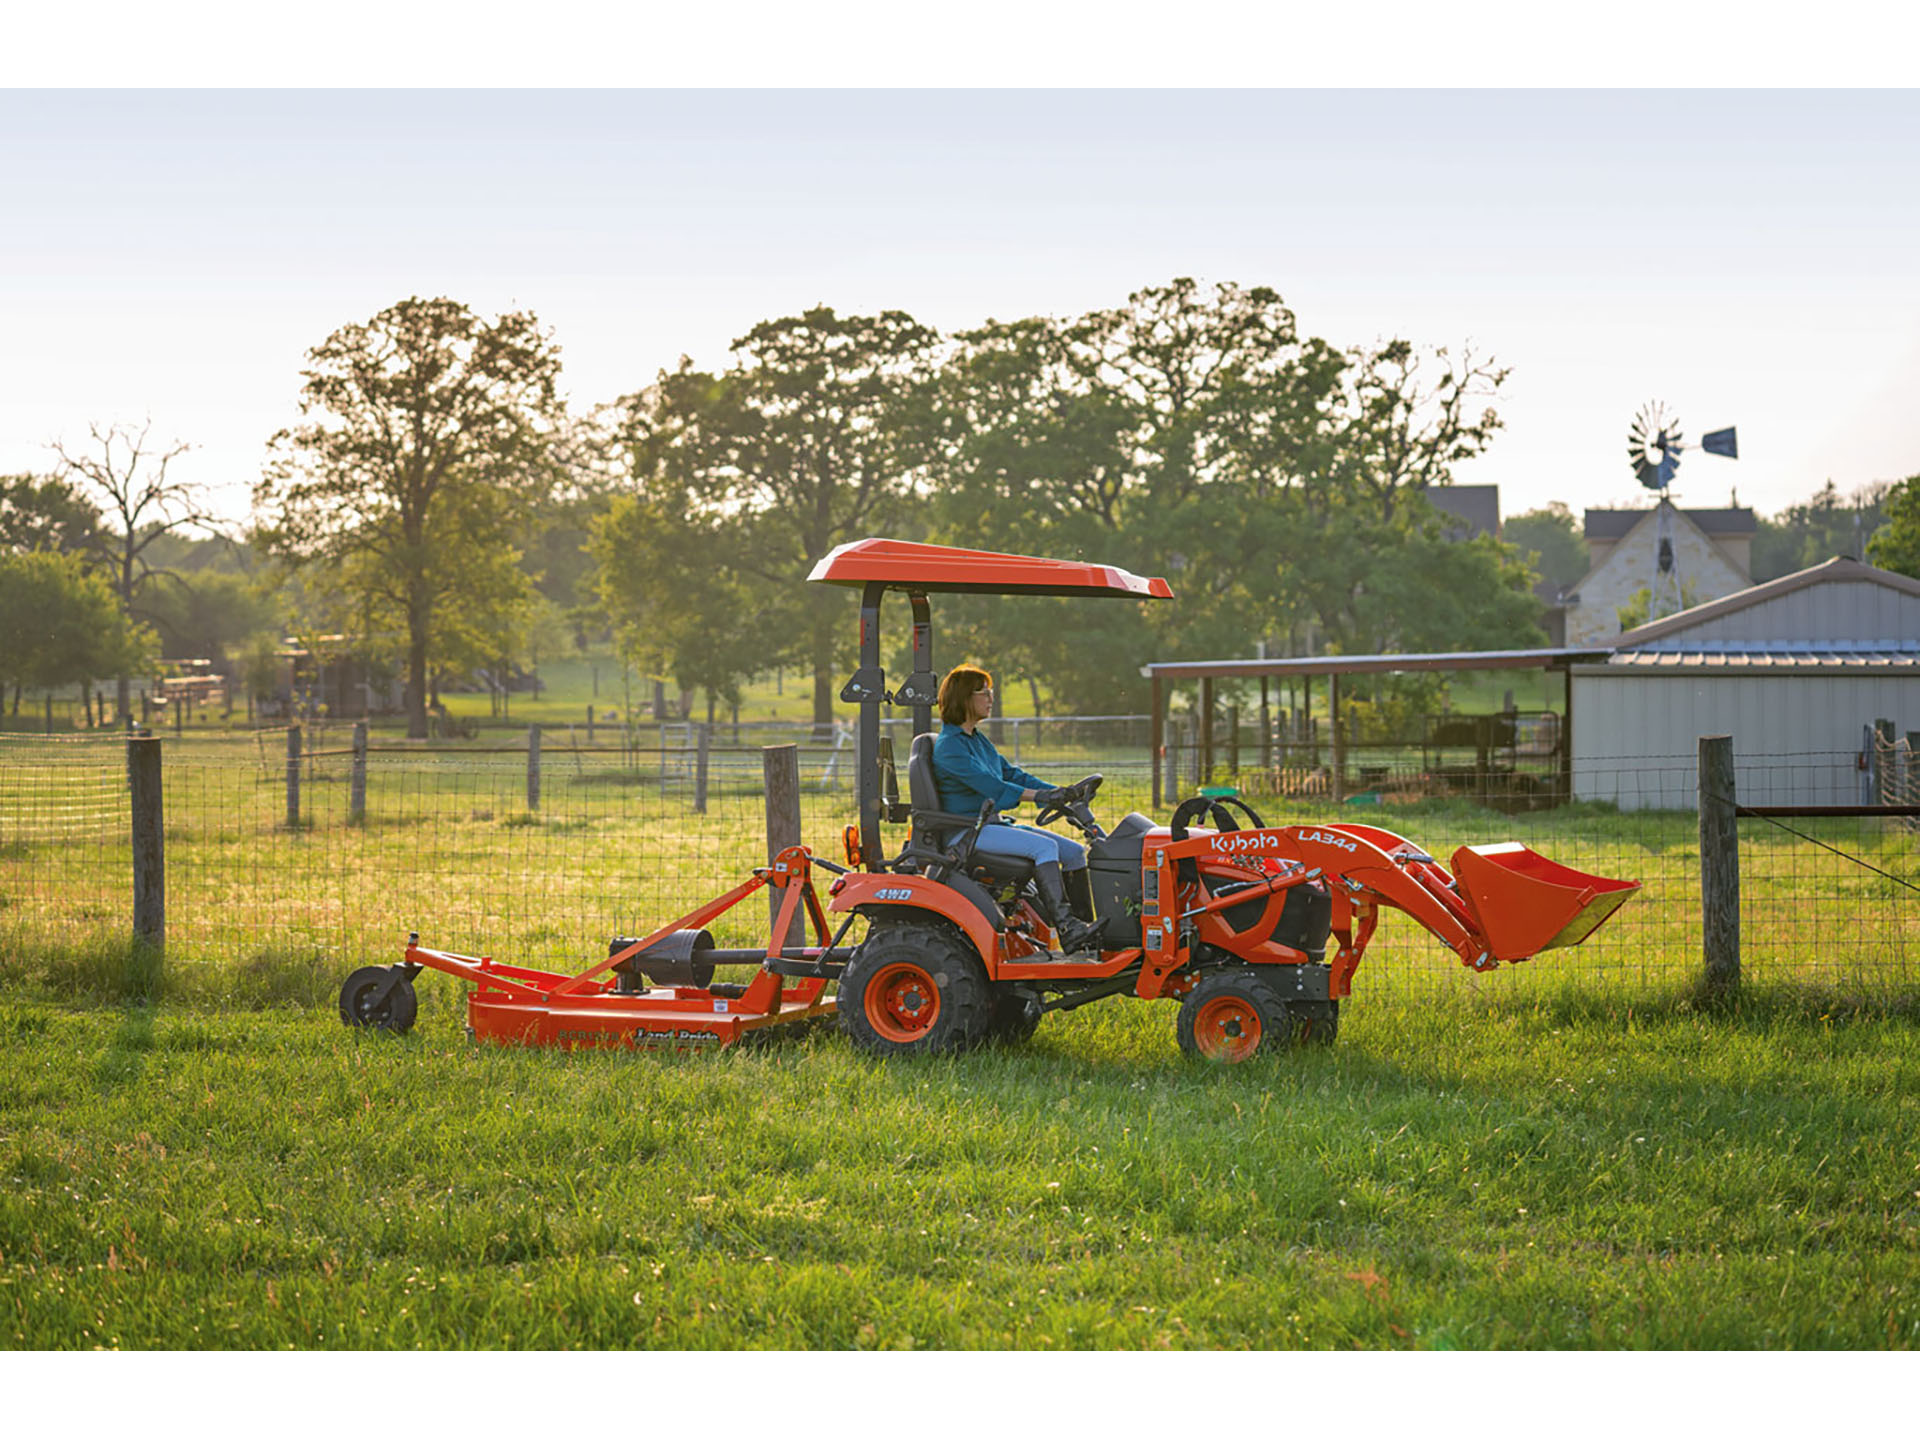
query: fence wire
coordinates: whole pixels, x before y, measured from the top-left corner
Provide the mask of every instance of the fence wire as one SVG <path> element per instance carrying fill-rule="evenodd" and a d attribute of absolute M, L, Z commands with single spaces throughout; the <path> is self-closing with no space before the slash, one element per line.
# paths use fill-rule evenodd
<path fill-rule="evenodd" d="M 698 754 L 691 744 L 564 746 L 549 732 L 540 760 L 538 808 L 530 807 L 526 749 L 374 747 L 366 761 L 364 818 L 353 818 L 349 732 L 337 727 L 311 740 L 298 765 L 297 823 L 290 826 L 285 732 L 233 738 L 163 738 L 168 966 L 210 973 L 292 963 L 329 975 L 396 958 L 410 930 L 435 947 L 565 970 L 604 956 L 611 936 L 645 934 L 744 880 L 765 858 L 766 815 L 761 750 L 717 744 L 708 751 L 704 813 L 696 809 Z M 1634 807 L 1695 785 L 1695 756 L 1640 757 L 1607 777 L 1623 801 L 1501 813 L 1464 799 L 1333 804 L 1327 796 L 1277 796 L 1261 774 L 1241 776 L 1241 792 L 1270 823 L 1357 820 L 1403 833 L 1448 863 L 1456 846 L 1516 840 L 1583 872 L 1639 880 L 1643 890 L 1583 945 L 1477 976 L 1407 917 L 1388 912 L 1355 984 L 1357 997 L 1414 999 L 1449 992 L 1523 993 L 1547 985 L 1629 990 L 1695 978 L 1701 965 L 1698 828 L 1693 811 Z M 1741 821 L 1743 969 L 1751 980 L 1815 979 L 1847 986 L 1912 986 L 1920 947 L 1920 894 L 1898 882 L 1920 880 L 1920 834 L 1901 821 L 1869 817 L 1792 822 L 1824 846 L 1755 820 Z M 132 890 L 125 741 L 118 737 L 57 741 L 0 739 L 0 942 L 12 949 L 126 939 Z M 1022 735 L 1021 765 L 1065 782 L 1095 770 L 1107 776 L 1095 808 L 1109 826 L 1131 809 L 1150 814 L 1153 773 L 1141 746 L 1114 742 L 1109 730 L 1051 721 Z M 854 819 L 853 744 L 844 734 L 800 745 L 802 839 L 822 856 L 841 859 L 841 828 Z M 1858 764 L 1855 754 L 1741 758 L 1740 800 L 1754 805 L 1797 790 L 1808 772 Z M 710 926 L 721 946 L 764 944 L 770 917 L 759 895 Z M 889 851 L 905 840 L 904 826 L 886 827 Z M 904 786 L 905 732 L 895 736 Z"/>

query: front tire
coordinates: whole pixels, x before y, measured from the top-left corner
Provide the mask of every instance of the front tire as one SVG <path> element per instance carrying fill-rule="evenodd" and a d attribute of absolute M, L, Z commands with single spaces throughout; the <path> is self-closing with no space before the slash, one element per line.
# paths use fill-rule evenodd
<path fill-rule="evenodd" d="M 1335 1000 L 1319 1001 L 1290 1001 L 1287 1006 L 1295 1021 L 1295 1042 L 1303 1045 L 1332 1046 L 1337 1036 L 1339 1017 L 1339 1002 Z"/>
<path fill-rule="evenodd" d="M 1293 1020 L 1287 1003 L 1260 975 L 1247 971 L 1226 971 L 1203 978 L 1181 1003 L 1177 1026 L 1178 1044 L 1187 1057 L 1217 1063 L 1240 1063 L 1262 1053 L 1271 1054 L 1285 1049 L 1292 1040 Z"/>
<path fill-rule="evenodd" d="M 952 1054 L 971 1048 L 987 1037 L 994 1007 L 985 969 L 971 948 L 944 926 L 911 922 L 874 927 L 849 962 L 838 984 L 838 1011 L 843 1029 L 856 1048 L 878 1055 Z"/>
<path fill-rule="evenodd" d="M 1005 1046 L 1016 1046 L 1028 1042 L 1037 1030 L 1043 1015 L 1038 999 L 1004 982 L 994 988 L 988 1034 L 988 1042 Z"/>

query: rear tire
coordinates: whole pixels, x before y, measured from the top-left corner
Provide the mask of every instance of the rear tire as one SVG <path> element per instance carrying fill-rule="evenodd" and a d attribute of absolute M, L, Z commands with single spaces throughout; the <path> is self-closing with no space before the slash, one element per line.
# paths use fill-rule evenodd
<path fill-rule="evenodd" d="M 373 1002 L 379 988 L 391 973 L 389 967 L 368 966 L 355 971 L 345 981 L 340 992 L 339 1007 L 343 1022 L 350 1027 L 378 1028 L 401 1035 L 412 1028 L 417 1015 L 417 996 L 410 979 L 403 977 L 398 979 L 384 1001 L 376 1006 Z"/>
<path fill-rule="evenodd" d="M 1244 970 L 1232 970 L 1207 976 L 1182 1000 L 1177 1026 L 1178 1045 L 1188 1057 L 1216 1063 L 1237 1063 L 1283 1050 L 1292 1042 L 1294 1021 L 1287 1002 L 1258 974 Z"/>
<path fill-rule="evenodd" d="M 838 984 L 838 1012 L 843 1030 L 856 1048 L 878 1055 L 952 1054 L 971 1048 L 987 1038 L 994 1005 L 985 969 L 972 949 L 945 926 L 912 922 L 874 927 L 849 962 Z"/>

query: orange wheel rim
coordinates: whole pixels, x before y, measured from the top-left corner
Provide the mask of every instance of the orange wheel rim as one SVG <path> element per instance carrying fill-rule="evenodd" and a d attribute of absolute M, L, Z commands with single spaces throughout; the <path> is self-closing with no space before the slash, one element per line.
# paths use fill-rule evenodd
<path fill-rule="evenodd" d="M 1199 1051 L 1207 1058 L 1233 1062 L 1244 1060 L 1256 1052 L 1261 1042 L 1262 1024 L 1258 1011 L 1248 1002 L 1235 996 L 1219 996 L 1204 1003 L 1195 1015 L 1194 1034 Z"/>
<path fill-rule="evenodd" d="M 883 1038 L 898 1043 L 908 1043 L 923 1037 L 937 1020 L 941 1007 L 939 990 L 930 974 L 917 964 L 897 963 L 880 969 L 866 988 L 864 1011 L 869 1025 Z"/>

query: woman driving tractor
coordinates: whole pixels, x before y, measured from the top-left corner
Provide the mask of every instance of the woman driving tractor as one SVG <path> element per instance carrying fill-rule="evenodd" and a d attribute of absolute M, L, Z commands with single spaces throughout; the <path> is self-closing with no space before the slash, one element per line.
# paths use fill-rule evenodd
<path fill-rule="evenodd" d="M 944 726 L 933 747 L 933 767 L 944 810 L 955 813 L 975 812 L 990 800 L 1000 813 L 980 830 L 974 849 L 976 855 L 1025 858 L 1033 862 L 1040 915 L 1055 932 L 1063 953 L 1093 949 L 1101 928 L 1094 919 L 1085 848 L 1074 840 L 1050 831 L 1008 821 L 1005 812 L 1030 799 L 1044 807 L 1067 804 L 1071 793 L 1005 761 L 990 740 L 975 728 L 992 710 L 993 680 L 988 671 L 963 664 L 950 671 L 939 686 L 938 703 Z"/>

